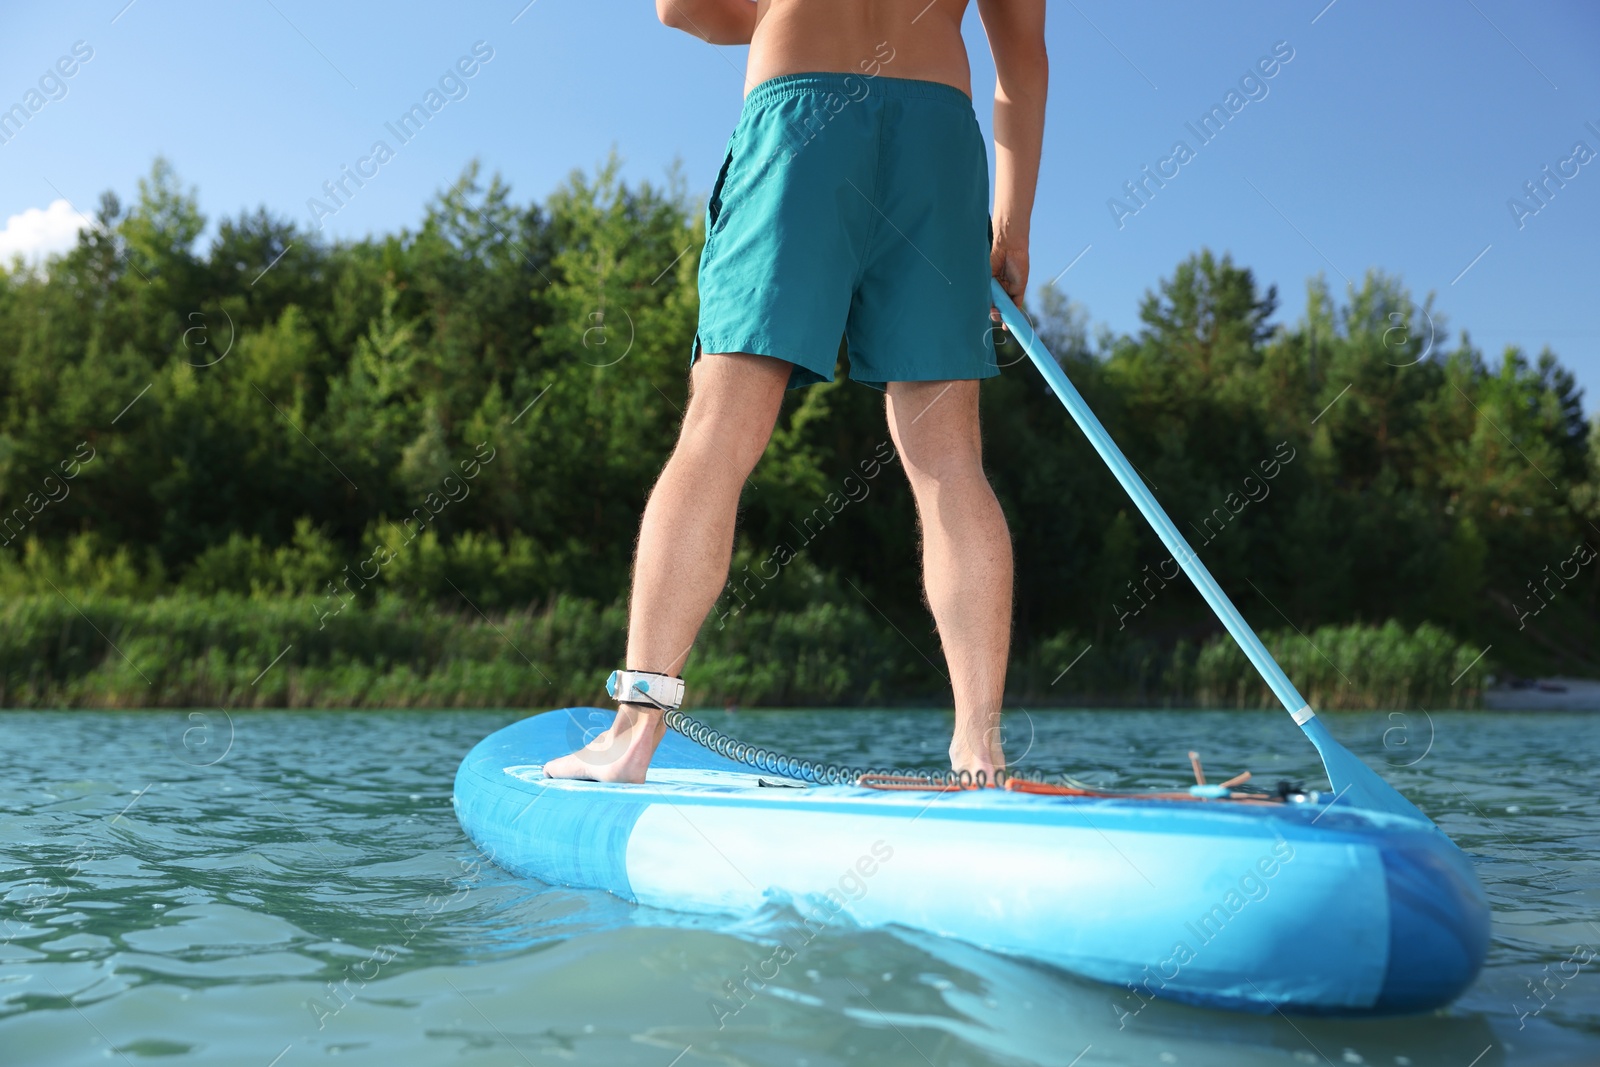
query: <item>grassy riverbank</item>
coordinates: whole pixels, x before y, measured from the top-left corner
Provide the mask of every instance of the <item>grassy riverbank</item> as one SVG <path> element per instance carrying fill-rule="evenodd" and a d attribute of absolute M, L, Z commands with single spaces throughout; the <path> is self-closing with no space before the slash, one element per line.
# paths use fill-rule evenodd
<path fill-rule="evenodd" d="M 479 613 L 466 604 L 456 613 L 386 595 L 322 618 L 307 598 L 220 595 L 141 598 L 67 591 L 10 597 L 0 608 L 0 707 L 545 707 L 603 702 L 602 677 L 623 659 L 624 606 L 562 596 L 540 611 Z M 734 626 L 708 621 L 686 676 L 694 706 L 829 706 L 949 703 L 943 658 L 932 635 L 899 633 L 863 603 L 821 602 L 796 611 L 746 612 Z M 1169 655 L 1136 643 L 1093 645 L 1069 631 L 1019 650 L 1010 674 L 1011 702 L 1036 705 L 1272 706 L 1274 701 L 1230 638 L 1220 634 L 1197 646 L 1181 642 Z M 1391 622 L 1383 627 L 1324 627 L 1302 636 L 1293 631 L 1266 633 L 1267 645 L 1313 704 L 1321 708 L 1477 707 L 1490 659 L 1426 623 L 1411 631 Z"/>

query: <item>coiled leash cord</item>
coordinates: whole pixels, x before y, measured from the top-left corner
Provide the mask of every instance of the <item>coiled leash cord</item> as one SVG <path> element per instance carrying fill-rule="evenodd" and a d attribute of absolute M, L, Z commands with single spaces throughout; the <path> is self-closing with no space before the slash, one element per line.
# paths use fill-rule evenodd
<path fill-rule="evenodd" d="M 801 759 L 737 740 L 677 709 L 664 712 L 666 725 L 713 752 L 739 763 L 770 773 L 822 785 L 856 784 L 864 778 L 884 782 L 903 779 L 907 788 L 980 788 L 990 785 L 1003 787 L 1008 780 L 1079 785 L 1062 774 L 1052 775 L 1039 771 L 1024 772 L 1001 769 L 991 777 L 982 772 L 958 771 L 947 769 L 855 767 L 836 763 Z"/>
<path fill-rule="evenodd" d="M 858 767 L 823 761 L 805 760 L 737 740 L 676 708 L 664 711 L 664 724 L 703 747 L 733 761 L 776 775 L 822 785 L 857 785 L 890 790 L 945 790 L 983 788 L 988 786 L 1015 791 L 1108 797 L 1182 798 L 1214 795 L 1194 791 L 1190 794 L 1110 789 L 1085 783 L 1064 772 L 998 770 L 992 777 L 981 771 L 918 768 Z M 1242 785 L 1249 776 L 1248 772 L 1229 782 L 1234 800 L 1281 802 L 1306 795 L 1303 786 L 1282 780 L 1272 792 Z M 1205 780 L 1195 753 L 1190 753 L 1201 789 Z"/>
<path fill-rule="evenodd" d="M 1004 787 L 1013 782 L 1046 787 L 1046 776 L 1040 772 L 1022 773 L 1000 770 L 991 775 L 981 772 L 903 768 L 861 768 L 826 762 L 803 760 L 736 740 L 681 711 L 685 685 L 679 676 L 631 670 L 614 670 L 605 683 L 607 694 L 621 702 L 643 703 L 662 710 L 665 724 L 698 744 L 726 758 L 779 776 L 819 784 L 851 784 L 883 789 L 968 789 L 989 786 Z M 1076 788 L 1079 784 L 1057 775 L 1062 785 L 1051 784 L 1049 788 Z"/>

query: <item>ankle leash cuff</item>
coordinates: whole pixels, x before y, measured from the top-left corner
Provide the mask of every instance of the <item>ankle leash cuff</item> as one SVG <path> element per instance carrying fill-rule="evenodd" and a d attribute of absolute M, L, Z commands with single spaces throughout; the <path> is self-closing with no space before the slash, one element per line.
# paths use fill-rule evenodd
<path fill-rule="evenodd" d="M 676 710 L 683 702 L 684 684 L 681 678 L 656 673 L 616 670 L 607 678 L 606 691 L 620 703 L 641 703 L 650 705 L 662 710 Z"/>

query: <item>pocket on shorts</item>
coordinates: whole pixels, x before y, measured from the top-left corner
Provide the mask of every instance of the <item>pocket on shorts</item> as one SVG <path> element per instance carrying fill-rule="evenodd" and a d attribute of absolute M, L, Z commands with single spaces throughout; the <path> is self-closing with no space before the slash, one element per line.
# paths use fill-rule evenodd
<path fill-rule="evenodd" d="M 739 131 L 737 127 L 728 141 L 723 162 L 716 179 L 707 205 L 705 245 L 708 249 L 724 215 L 724 193 L 739 138 Z"/>

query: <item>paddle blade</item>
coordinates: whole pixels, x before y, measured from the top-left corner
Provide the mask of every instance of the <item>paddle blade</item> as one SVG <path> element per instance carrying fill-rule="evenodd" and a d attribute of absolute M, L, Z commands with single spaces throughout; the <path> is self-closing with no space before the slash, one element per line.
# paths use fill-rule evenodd
<path fill-rule="evenodd" d="M 1338 804 L 1414 819 L 1430 826 L 1436 826 L 1425 814 L 1334 738 L 1319 717 L 1311 717 L 1302 726 L 1302 730 L 1315 746 L 1322 759 L 1335 793 L 1335 799 L 1328 807 Z"/>

